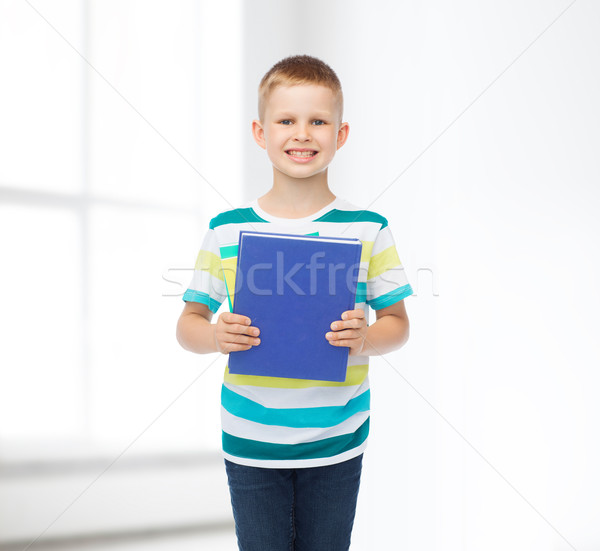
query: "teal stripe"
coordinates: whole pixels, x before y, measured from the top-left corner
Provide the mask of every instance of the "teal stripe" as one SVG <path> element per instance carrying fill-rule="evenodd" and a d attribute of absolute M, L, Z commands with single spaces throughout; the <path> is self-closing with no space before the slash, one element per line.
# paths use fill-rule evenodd
<path fill-rule="evenodd" d="M 209 225 L 210 229 L 214 229 L 219 226 L 227 224 L 262 222 L 268 223 L 268 221 L 257 215 L 253 209 L 250 207 L 248 208 L 239 208 L 224 212 L 215 217 L 211 220 Z"/>
<path fill-rule="evenodd" d="M 372 211 L 365 210 L 357 211 L 347 211 L 336 209 L 334 209 L 312 222 L 338 222 L 343 223 L 366 222 L 373 222 L 381 224 L 381 229 L 382 229 L 389 225 L 387 219 L 381 215 Z"/>
<path fill-rule="evenodd" d="M 224 278 L 225 285 L 227 294 L 227 296 L 229 307 L 230 312 L 233 312 L 233 307 L 231 298 L 231 294 L 228 287 L 226 278 Z"/>
<path fill-rule="evenodd" d="M 357 289 L 355 302 L 358 303 L 366 302 L 367 290 L 367 286 L 366 282 L 357 282 Z"/>
<path fill-rule="evenodd" d="M 316 427 L 326 428 L 338 425 L 356 413 L 369 410 L 370 404 L 370 389 L 350 400 L 345 406 L 333 406 L 298 408 L 268 408 L 236 393 L 229 389 L 223 384 L 222 388 L 221 399 L 222 406 L 231 414 L 250 421 L 263 424 L 301 428 Z"/>
<path fill-rule="evenodd" d="M 233 245 L 229 245 L 220 247 L 220 253 L 221 259 L 225 259 L 235 257 L 238 255 L 239 249 L 239 244 L 235 244 Z M 315 233 L 303 234 L 309 236 L 319 236 L 319 232 L 313 232 Z"/>
<path fill-rule="evenodd" d="M 207 305 L 214 314 L 220 308 L 221 303 L 216 300 L 212 298 L 207 294 L 196 290 L 187 289 L 182 297 L 184 301 L 188 301 L 200 303 Z"/>
<path fill-rule="evenodd" d="M 233 257 L 236 257 L 238 254 L 239 245 L 237 243 L 236 245 L 232 245 L 221 247 L 220 248 L 220 253 L 221 259 L 225 259 Z"/>
<path fill-rule="evenodd" d="M 360 446 L 368 437 L 370 419 L 368 419 L 353 433 L 323 439 L 319 441 L 295 444 L 279 444 L 263 442 L 236 437 L 223 431 L 222 438 L 223 450 L 232 456 L 243 457 L 259 460 L 279 460 L 312 459 L 330 457 L 340 454 Z"/>
<path fill-rule="evenodd" d="M 373 310 L 378 310 L 391 305 L 413 294 L 413 291 L 409 283 L 404 286 L 393 290 L 370 301 L 367 301 Z"/>

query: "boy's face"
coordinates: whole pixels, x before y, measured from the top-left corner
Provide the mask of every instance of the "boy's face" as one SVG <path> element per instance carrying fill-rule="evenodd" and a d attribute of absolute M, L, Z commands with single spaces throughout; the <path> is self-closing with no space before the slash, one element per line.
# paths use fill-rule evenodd
<path fill-rule="evenodd" d="M 280 86 L 273 90 L 265 108 L 264 121 L 253 120 L 252 130 L 256 142 L 267 151 L 276 173 L 293 178 L 306 178 L 325 171 L 335 155 L 336 151 L 345 143 L 349 129 L 348 123 L 339 123 L 340 115 L 334 92 L 322 85 L 297 85 L 293 86 Z"/>

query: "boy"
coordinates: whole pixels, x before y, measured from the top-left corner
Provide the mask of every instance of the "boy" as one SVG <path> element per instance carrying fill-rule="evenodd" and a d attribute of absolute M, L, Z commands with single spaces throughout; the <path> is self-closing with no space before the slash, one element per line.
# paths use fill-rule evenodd
<path fill-rule="evenodd" d="M 268 193 L 241 208 L 225 211 L 211 220 L 195 265 L 194 276 L 183 298 L 186 303 L 177 326 L 177 339 L 183 348 L 198 353 L 241 351 L 260 345 L 260 331 L 247 316 L 223 312 L 213 324 L 210 320 L 226 297 L 231 308 L 235 286 L 236 246 L 240 230 L 361 238 L 362 252 L 355 307 L 331 322 L 331 331 L 322 336 L 332 345 L 350 348 L 346 380 L 340 383 L 334 382 L 230 374 L 226 365 L 221 398 L 223 452 L 240 551 L 282 551 L 290 549 L 309 551 L 333 551 L 349 549 L 361 474 L 362 457 L 368 438 L 370 400 L 368 373 L 368 356 L 386 353 L 402 346 L 409 337 L 409 320 L 402 300 L 413 293 L 399 259 L 386 218 L 376 213 L 360 209 L 330 192 L 326 169 L 348 137 L 349 125 L 342 121 L 343 99 L 340 82 L 332 69 L 319 59 L 304 55 L 287 57 L 276 64 L 264 75 L 259 87 L 259 119 L 252 122 L 253 138 L 267 153 L 273 166 L 273 186 Z M 377 321 L 368 326 L 368 304 L 376 311 Z"/>

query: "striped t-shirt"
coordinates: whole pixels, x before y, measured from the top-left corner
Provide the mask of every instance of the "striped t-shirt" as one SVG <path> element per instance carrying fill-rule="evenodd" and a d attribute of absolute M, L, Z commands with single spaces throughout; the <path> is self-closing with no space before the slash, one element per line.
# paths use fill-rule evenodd
<path fill-rule="evenodd" d="M 272 468 L 289 468 L 323 466 L 348 460 L 361 454 L 366 447 L 369 430 L 370 398 L 368 371 L 369 356 L 349 356 L 346 381 L 338 382 L 230 374 L 226 364 L 221 393 L 221 418 L 223 454 L 226 459 L 244 465 Z M 368 324 L 369 312 L 367 305 L 376 310 L 389 306 L 411 295 L 412 291 L 401 263 L 386 218 L 372 211 L 360 209 L 337 196 L 334 201 L 319 211 L 307 217 L 292 219 L 275 217 L 262 210 L 256 199 L 239 208 L 222 212 L 211 220 L 198 254 L 191 282 L 182 299 L 206 304 L 214 314 L 226 299 L 231 312 L 234 298 L 239 232 L 243 230 L 293 234 L 359 238 L 363 242 L 355 307 L 363 309 Z"/>

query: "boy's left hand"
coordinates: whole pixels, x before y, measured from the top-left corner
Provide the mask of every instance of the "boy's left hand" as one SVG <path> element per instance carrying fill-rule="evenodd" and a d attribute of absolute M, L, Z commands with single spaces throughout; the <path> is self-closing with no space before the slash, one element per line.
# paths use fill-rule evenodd
<path fill-rule="evenodd" d="M 332 322 L 331 326 L 332 332 L 327 332 L 326 337 L 330 344 L 336 346 L 345 346 L 350 348 L 349 355 L 359 355 L 363 348 L 368 328 L 366 323 L 364 310 L 359 308 L 357 309 L 345 311 L 342 315 L 342 319 Z"/>

